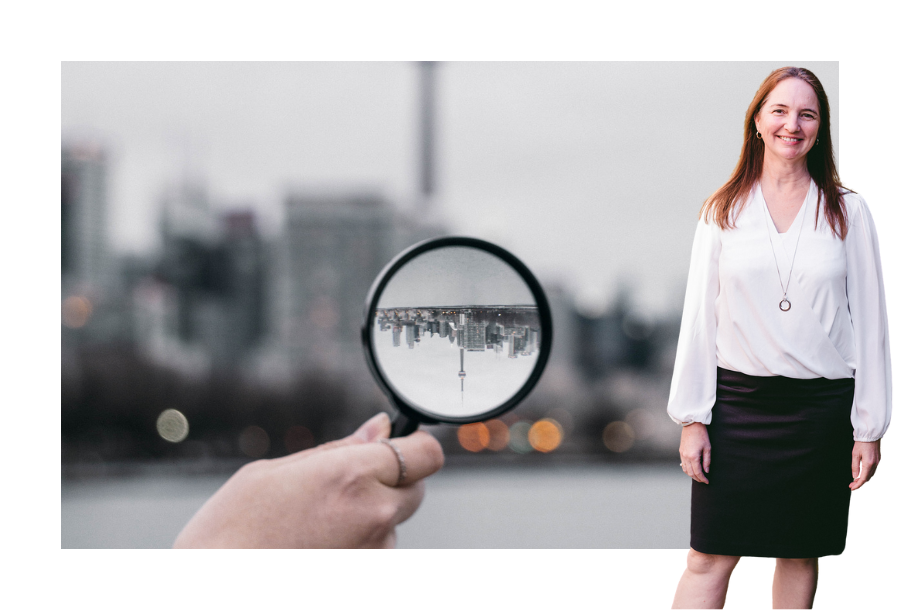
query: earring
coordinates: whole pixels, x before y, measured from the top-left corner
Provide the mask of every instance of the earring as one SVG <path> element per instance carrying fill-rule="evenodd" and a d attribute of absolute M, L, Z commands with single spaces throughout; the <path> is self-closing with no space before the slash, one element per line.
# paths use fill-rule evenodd
<path fill-rule="evenodd" d="M 762 139 L 762 137 L 759 131 L 757 131 L 756 134 L 757 139 Z"/>
<path fill-rule="evenodd" d="M 817 138 L 816 143 L 817 146 L 819 143 L 819 138 Z"/>

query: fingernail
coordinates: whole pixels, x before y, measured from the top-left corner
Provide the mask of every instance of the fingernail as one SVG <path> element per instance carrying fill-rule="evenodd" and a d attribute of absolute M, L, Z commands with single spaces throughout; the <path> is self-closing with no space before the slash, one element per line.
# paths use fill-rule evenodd
<path fill-rule="evenodd" d="M 388 414 L 381 412 L 369 419 L 354 432 L 354 436 L 358 437 L 366 442 L 370 442 L 376 439 L 389 421 Z"/>

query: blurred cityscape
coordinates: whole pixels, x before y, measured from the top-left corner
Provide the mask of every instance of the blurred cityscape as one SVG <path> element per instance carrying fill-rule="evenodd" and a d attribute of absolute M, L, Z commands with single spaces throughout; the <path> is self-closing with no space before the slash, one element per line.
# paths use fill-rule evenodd
<path fill-rule="evenodd" d="M 421 206 L 407 212 L 376 191 L 292 191 L 283 196 L 284 222 L 275 236 L 264 236 L 252 206 L 225 211 L 211 199 L 209 186 L 186 178 L 171 185 L 161 197 L 158 226 L 161 248 L 151 256 L 121 255 L 111 249 L 108 228 L 110 167 L 108 150 L 92 141 L 63 142 L 61 162 L 61 420 L 63 473 L 106 464 L 173 460 L 200 464 L 283 456 L 347 434 L 376 412 L 393 410 L 367 370 L 359 336 L 366 293 L 380 270 L 396 253 L 420 240 L 449 233 L 427 213 L 434 182 L 428 94 L 422 96 Z M 636 460 L 673 459 L 681 431 L 666 417 L 665 408 L 679 325 L 677 316 L 649 321 L 634 314 L 624 289 L 610 310 L 595 316 L 578 310 L 566 286 L 544 284 L 552 309 L 554 336 L 550 361 L 538 386 L 519 407 L 497 420 L 460 427 L 432 427 L 451 463 L 469 464 L 492 459 L 522 460 L 563 459 Z M 504 329 L 481 324 L 481 335 L 459 338 L 460 347 L 502 349 L 506 340 L 510 355 L 529 355 L 540 338 L 525 322 Z M 384 330 L 392 329 L 394 345 L 400 345 L 400 327 L 410 348 L 425 331 L 452 338 L 455 331 L 437 315 L 400 320 L 406 313 L 384 311 L 378 319 Z"/>

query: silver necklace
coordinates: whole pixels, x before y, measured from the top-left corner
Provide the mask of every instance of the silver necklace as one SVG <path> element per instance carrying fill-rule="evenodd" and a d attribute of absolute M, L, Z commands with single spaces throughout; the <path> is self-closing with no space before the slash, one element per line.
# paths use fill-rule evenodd
<path fill-rule="evenodd" d="M 776 269 L 783 292 L 783 297 L 778 306 L 781 311 L 786 312 L 791 309 L 791 304 L 786 296 L 792 274 L 793 267 L 799 245 L 800 234 L 801 235 L 807 207 L 805 198 L 803 206 L 804 212 L 798 232 L 797 242 L 796 242 L 787 281 L 787 285 L 783 282 L 778 264 L 777 255 L 775 254 L 774 245 L 771 235 L 771 229 L 766 221 L 767 233 L 775 261 Z M 763 214 L 766 215 L 767 209 L 767 205 L 763 197 L 765 209 Z M 808 199 L 809 193 L 806 194 Z"/>

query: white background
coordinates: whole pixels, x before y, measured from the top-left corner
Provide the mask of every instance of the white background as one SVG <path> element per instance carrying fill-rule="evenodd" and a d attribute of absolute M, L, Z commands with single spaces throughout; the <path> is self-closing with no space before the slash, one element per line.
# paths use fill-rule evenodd
<path fill-rule="evenodd" d="M 684 551 L 367 552 L 63 552 L 59 551 L 58 320 L 58 171 L 60 59 L 189 58 L 574 59 L 744 59 L 812 58 L 840 60 L 842 180 L 867 198 L 880 231 L 890 320 L 898 324 L 897 210 L 896 177 L 898 126 L 893 110 L 897 100 L 895 15 L 860 1 L 831 12 L 825 4 L 794 3 L 733 5 L 688 2 L 583 11 L 580 3 L 556 2 L 553 7 L 523 2 L 428 4 L 417 2 L 341 3 L 282 11 L 280 3 L 257 2 L 247 7 L 210 2 L 137 4 L 84 2 L 7 7 L 4 22 L 4 120 L 8 134 L 2 154 L 7 187 L 7 239 L 3 241 L 4 314 L 13 362 L 5 404 L 4 485 L 7 570 L 5 597 L 17 605 L 90 603 L 97 606 L 247 607 L 251 605 L 418 608 L 668 607 L 684 563 Z M 842 556 L 822 560 L 817 608 L 882 607 L 896 603 L 898 463 L 893 429 L 881 446 L 885 459 L 874 480 L 853 496 L 847 551 Z M 769 607 L 771 561 L 751 560 L 737 566 L 727 607 Z"/>

